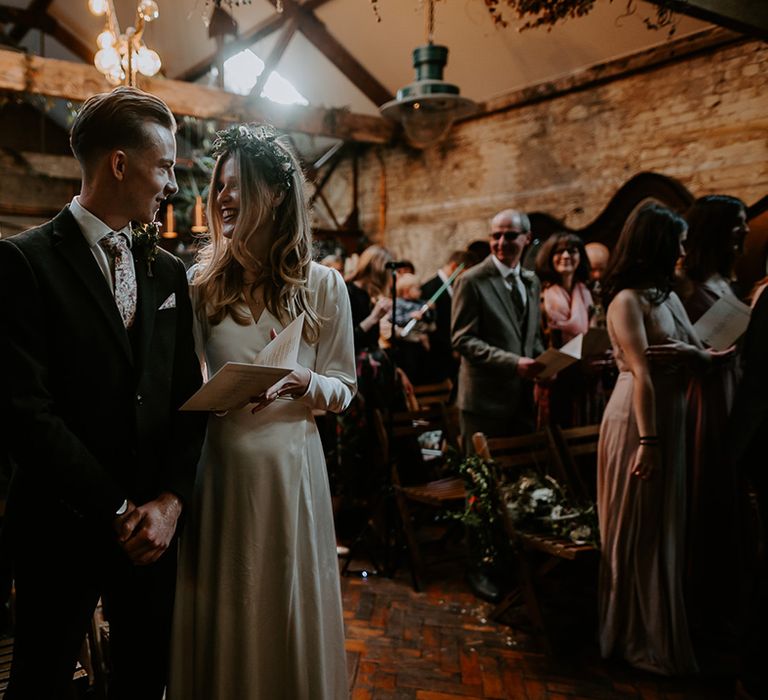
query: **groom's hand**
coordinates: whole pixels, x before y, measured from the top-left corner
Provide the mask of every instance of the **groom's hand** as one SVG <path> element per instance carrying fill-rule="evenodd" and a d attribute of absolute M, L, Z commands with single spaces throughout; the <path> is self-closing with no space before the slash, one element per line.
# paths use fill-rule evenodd
<path fill-rule="evenodd" d="M 130 504 L 127 512 L 121 517 L 126 519 L 119 533 L 119 542 L 135 565 L 146 565 L 154 562 L 166 551 L 173 537 L 182 508 L 181 502 L 178 497 L 171 493 L 163 493 L 156 499 L 131 510 Z M 129 537 L 125 538 L 123 534 L 131 528 Z"/>

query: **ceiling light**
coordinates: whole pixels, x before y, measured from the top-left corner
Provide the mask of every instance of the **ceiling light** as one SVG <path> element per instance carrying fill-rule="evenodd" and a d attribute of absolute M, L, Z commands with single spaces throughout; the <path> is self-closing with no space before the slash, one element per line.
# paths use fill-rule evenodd
<path fill-rule="evenodd" d="M 456 119 L 470 115 L 478 109 L 473 101 L 461 96 L 458 86 L 443 81 L 443 70 L 447 62 L 448 47 L 432 44 L 434 20 L 433 0 L 429 0 L 425 5 L 427 14 L 427 44 L 413 49 L 413 65 L 416 70 L 416 81 L 398 90 L 396 99 L 386 103 L 379 108 L 383 116 L 401 123 L 408 141 L 412 146 L 422 149 L 441 141 L 447 134 Z"/>

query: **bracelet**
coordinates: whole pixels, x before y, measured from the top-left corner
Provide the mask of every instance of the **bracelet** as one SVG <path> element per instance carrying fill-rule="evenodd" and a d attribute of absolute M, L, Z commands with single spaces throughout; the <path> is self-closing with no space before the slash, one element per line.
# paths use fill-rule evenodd
<path fill-rule="evenodd" d="M 643 436 L 645 437 L 640 437 L 639 442 L 640 445 L 651 446 L 657 446 L 659 443 L 659 438 L 656 436 Z"/>

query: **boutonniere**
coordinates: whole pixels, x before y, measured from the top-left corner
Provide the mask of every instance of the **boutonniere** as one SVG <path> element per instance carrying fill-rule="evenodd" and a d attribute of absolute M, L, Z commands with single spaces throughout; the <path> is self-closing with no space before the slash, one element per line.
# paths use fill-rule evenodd
<path fill-rule="evenodd" d="M 145 260 L 147 267 L 147 276 L 152 277 L 153 275 L 152 266 L 158 254 L 158 243 L 160 236 L 160 223 L 155 221 L 148 224 L 140 224 L 136 222 L 131 222 L 133 248 L 136 254 Z"/>

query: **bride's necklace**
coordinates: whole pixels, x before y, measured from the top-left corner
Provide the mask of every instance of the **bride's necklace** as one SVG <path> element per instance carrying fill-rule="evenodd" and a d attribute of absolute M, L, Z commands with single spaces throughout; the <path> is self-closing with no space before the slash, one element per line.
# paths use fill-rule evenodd
<path fill-rule="evenodd" d="M 262 284 L 255 288 L 251 282 L 251 284 L 246 283 L 244 291 L 244 297 L 253 318 L 254 323 L 257 323 L 265 307 L 265 302 Z"/>

